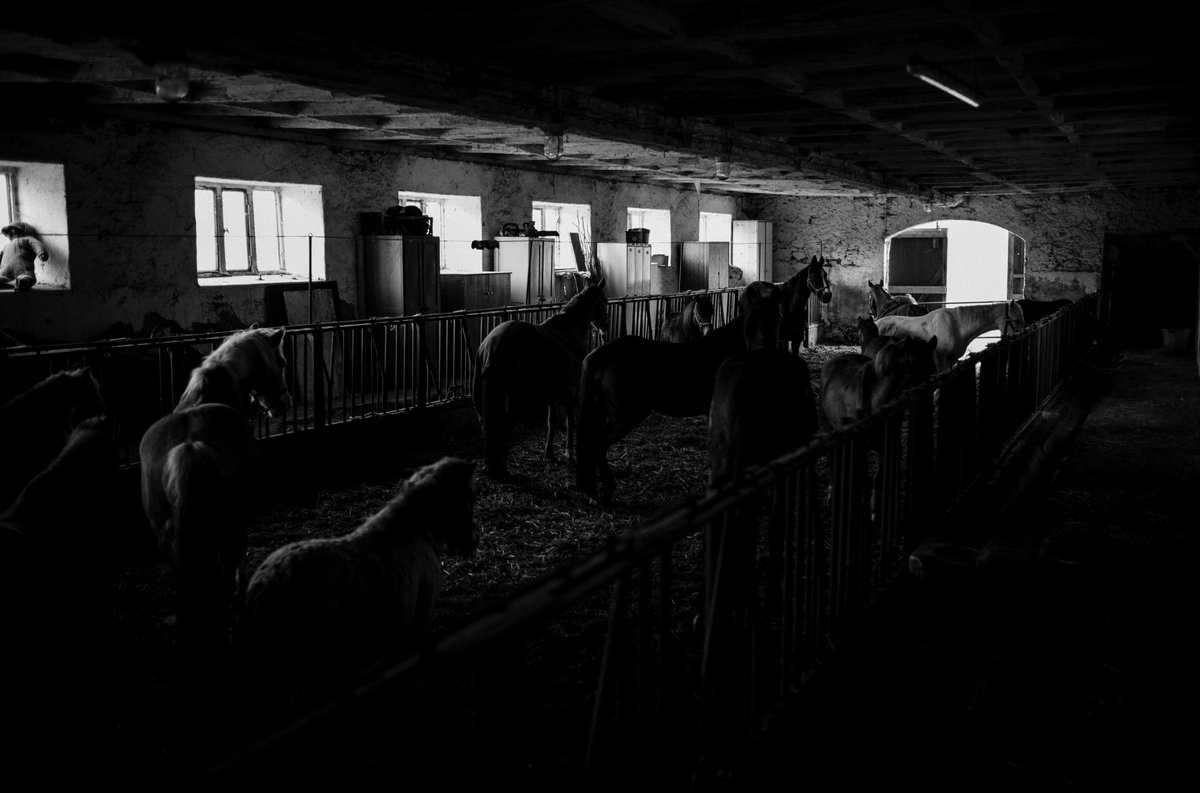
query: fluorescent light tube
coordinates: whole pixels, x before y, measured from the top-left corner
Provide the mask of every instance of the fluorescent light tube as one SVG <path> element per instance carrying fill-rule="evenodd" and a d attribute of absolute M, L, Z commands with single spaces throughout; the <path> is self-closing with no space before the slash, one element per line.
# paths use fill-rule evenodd
<path fill-rule="evenodd" d="M 979 108 L 980 101 L 976 94 L 962 83 L 939 69 L 916 58 L 909 60 L 906 68 L 909 74 L 943 91 L 973 107 Z"/>

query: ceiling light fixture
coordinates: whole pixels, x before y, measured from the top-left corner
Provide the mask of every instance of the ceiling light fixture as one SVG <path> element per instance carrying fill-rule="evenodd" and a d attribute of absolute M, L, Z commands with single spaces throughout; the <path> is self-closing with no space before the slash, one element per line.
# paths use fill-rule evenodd
<path fill-rule="evenodd" d="M 980 107 L 980 99 L 977 93 L 955 78 L 938 68 L 916 57 L 909 59 L 906 67 L 909 74 L 949 94 L 971 106 L 976 108 Z"/>
<path fill-rule="evenodd" d="M 716 161 L 715 168 L 715 177 L 719 180 L 723 181 L 728 179 L 731 173 L 731 163 L 726 159 L 720 159 Z"/>
<path fill-rule="evenodd" d="M 160 61 L 154 64 L 156 94 L 164 101 L 173 102 L 180 101 L 186 97 L 190 89 L 189 78 L 189 70 L 186 63 L 179 61 Z"/>
<path fill-rule="evenodd" d="M 547 134 L 545 138 L 544 149 L 544 156 L 550 160 L 558 160 L 563 156 L 564 150 L 564 136 L 561 134 Z"/>

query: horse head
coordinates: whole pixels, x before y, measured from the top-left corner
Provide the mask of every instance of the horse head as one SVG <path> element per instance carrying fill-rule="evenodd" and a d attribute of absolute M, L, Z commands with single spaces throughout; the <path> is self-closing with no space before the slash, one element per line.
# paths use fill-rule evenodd
<path fill-rule="evenodd" d="M 1017 300 L 1009 300 L 1006 306 L 1002 324 L 1000 328 L 1002 336 L 1009 336 L 1021 332 L 1025 329 L 1026 324 L 1023 310 Z"/>
<path fill-rule="evenodd" d="M 869 317 L 859 317 L 857 324 L 857 328 L 860 346 L 864 346 L 872 340 L 880 335 L 878 328 L 873 319 Z"/>
<path fill-rule="evenodd" d="M 291 407 L 292 401 L 287 382 L 286 356 L 283 351 L 283 343 L 286 332 L 285 327 L 253 329 L 266 343 L 269 351 L 264 357 L 265 367 L 263 367 L 256 382 L 252 386 L 251 394 L 255 402 L 272 417 L 285 416 Z"/>
<path fill-rule="evenodd" d="M 807 269 L 808 273 L 806 279 L 807 285 L 811 294 L 816 294 L 822 303 L 829 303 L 832 296 L 831 282 L 825 268 L 826 262 L 823 256 L 818 260 L 814 255 Z"/>
<path fill-rule="evenodd" d="M 739 306 L 745 318 L 743 331 L 747 349 L 768 348 L 777 346 L 784 317 L 784 294 L 781 288 L 771 283 L 759 281 L 748 284 L 739 297 Z"/>
<path fill-rule="evenodd" d="M 714 307 L 713 302 L 710 296 L 705 294 L 695 296 L 690 305 L 693 320 L 696 324 L 700 331 L 701 335 L 706 335 L 712 330 L 714 322 Z"/>

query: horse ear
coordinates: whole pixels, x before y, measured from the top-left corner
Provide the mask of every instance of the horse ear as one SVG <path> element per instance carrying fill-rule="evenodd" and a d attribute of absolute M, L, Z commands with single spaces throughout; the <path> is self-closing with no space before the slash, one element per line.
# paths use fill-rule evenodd
<path fill-rule="evenodd" d="M 812 255 L 810 262 L 810 266 L 819 266 L 818 263 L 818 259 L 816 255 Z"/>
<path fill-rule="evenodd" d="M 248 329 L 250 330 L 257 329 L 261 327 L 259 322 L 255 321 L 249 325 Z"/>

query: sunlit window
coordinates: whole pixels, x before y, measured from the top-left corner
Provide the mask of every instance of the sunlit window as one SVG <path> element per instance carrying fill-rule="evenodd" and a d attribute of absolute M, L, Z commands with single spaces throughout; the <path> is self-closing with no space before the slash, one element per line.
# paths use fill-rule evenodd
<path fill-rule="evenodd" d="M 0 168 L 0 226 L 7 225 L 16 220 L 16 204 L 14 170 L 9 168 Z"/>
<path fill-rule="evenodd" d="M 236 275 L 278 273 L 286 272 L 282 239 L 281 201 L 278 187 L 267 185 L 224 184 L 216 182 L 198 182 L 195 189 L 195 201 L 197 244 L 197 272 L 201 275 Z"/>
<path fill-rule="evenodd" d="M 571 234 L 578 235 L 580 250 L 586 264 L 591 241 L 591 222 L 590 205 L 534 201 L 532 207 L 532 220 L 539 231 L 557 231 L 556 269 L 575 270 L 579 267 Z"/>
<path fill-rule="evenodd" d="M 480 251 L 471 247 L 471 242 L 480 239 L 482 234 L 482 221 L 481 198 L 477 196 L 440 194 L 400 191 L 398 197 L 400 206 L 414 206 L 431 219 L 432 236 L 439 238 L 439 259 L 440 269 L 454 271 L 479 271 L 483 267 Z"/>

